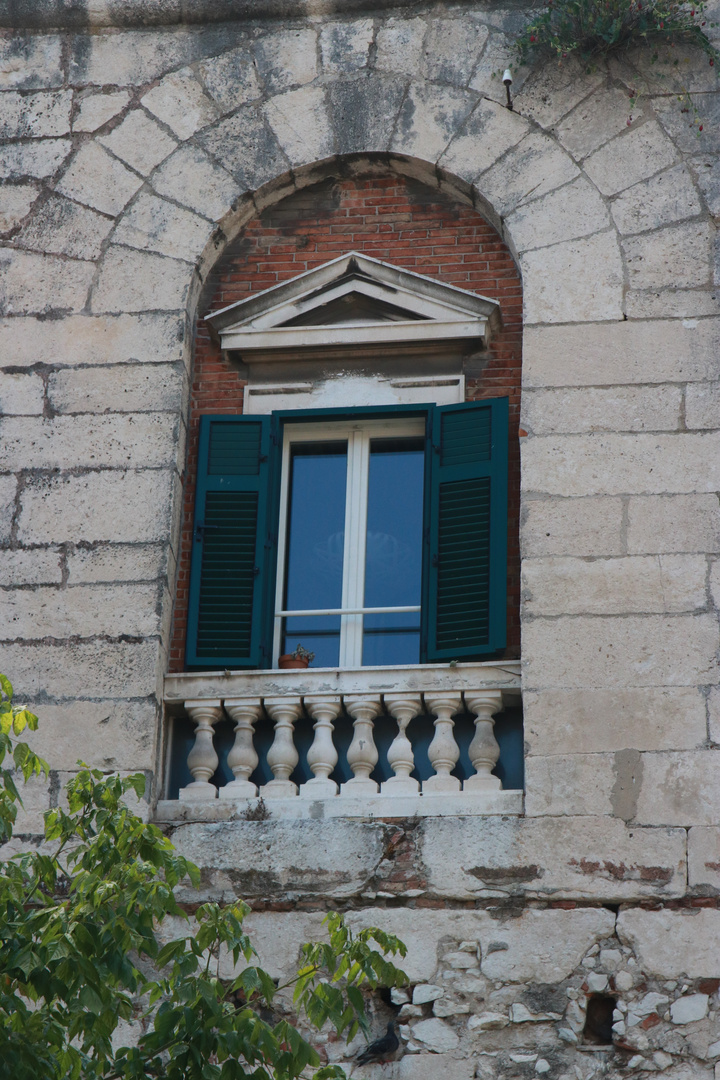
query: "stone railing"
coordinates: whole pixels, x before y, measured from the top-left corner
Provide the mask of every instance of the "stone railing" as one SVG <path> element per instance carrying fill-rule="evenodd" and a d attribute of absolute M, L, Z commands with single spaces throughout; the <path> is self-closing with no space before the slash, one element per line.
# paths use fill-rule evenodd
<path fill-rule="evenodd" d="M 179 789 L 179 800 L 162 800 L 157 809 L 160 818 L 226 818 L 253 805 L 251 801 L 261 797 L 272 816 L 399 816 L 522 812 L 522 791 L 502 789 L 500 778 L 492 774 L 500 753 L 494 733 L 494 716 L 508 705 L 519 704 L 519 664 L 510 662 L 344 670 L 318 669 L 172 675 L 166 678 L 165 699 L 170 715 L 190 717 L 194 725 L 194 742 L 187 757 L 187 770 L 192 779 Z M 421 781 L 412 776 L 415 766 L 413 720 L 432 716 L 433 735 L 425 750 L 432 772 Z M 234 725 L 234 740 L 227 754 L 227 768 L 234 778 L 219 788 L 212 780 L 220 762 L 214 739 L 215 726 L 229 718 Z M 470 716 L 475 731 L 466 751 L 473 769 L 463 781 L 453 773 L 461 753 L 454 730 L 457 715 Z M 342 764 L 349 779 L 339 784 L 331 777 L 338 765 L 338 750 L 334 741 L 335 723 L 343 713 L 352 721 L 352 737 Z M 371 776 L 379 762 L 373 727 L 380 718 L 394 721 L 394 735 L 382 764 L 387 778 L 379 783 Z M 312 739 L 303 763 L 308 778 L 299 785 L 291 778 L 300 760 L 294 728 L 302 718 L 312 722 Z M 260 764 L 255 725 L 272 722 L 272 742 L 265 752 L 265 771 L 270 778 L 258 785 L 250 779 Z"/>

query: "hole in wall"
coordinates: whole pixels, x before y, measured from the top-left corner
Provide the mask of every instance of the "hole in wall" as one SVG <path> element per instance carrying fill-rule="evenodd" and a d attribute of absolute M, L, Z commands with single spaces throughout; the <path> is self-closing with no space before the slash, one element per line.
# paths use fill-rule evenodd
<path fill-rule="evenodd" d="M 617 998 L 613 995 L 595 994 L 587 998 L 586 1017 L 582 1040 L 584 1044 L 597 1045 L 612 1045 L 612 1036 L 613 1014 L 616 1007 Z"/>

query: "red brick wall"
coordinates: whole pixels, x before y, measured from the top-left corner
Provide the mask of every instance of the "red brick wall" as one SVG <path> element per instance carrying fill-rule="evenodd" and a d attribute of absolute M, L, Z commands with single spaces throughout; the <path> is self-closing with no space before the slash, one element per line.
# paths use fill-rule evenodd
<path fill-rule="evenodd" d="M 329 180 L 287 199 L 250 221 L 213 272 L 209 284 L 210 308 L 222 307 L 325 262 L 353 249 L 495 299 L 501 306 L 503 328 L 492 343 L 492 358 L 479 379 L 466 380 L 468 400 L 508 395 L 510 399 L 510 479 L 508 537 L 509 561 L 508 625 L 508 657 L 519 656 L 519 461 L 518 432 L 521 368 L 522 292 L 518 272 L 509 252 L 494 229 L 474 210 L 454 203 L 436 190 L 391 175 L 386 178 Z M 201 318 L 197 330 L 189 421 L 189 443 L 185 479 L 180 561 L 170 658 L 170 671 L 183 670 L 199 417 L 205 413 L 241 413 L 244 382 L 224 361 Z"/>

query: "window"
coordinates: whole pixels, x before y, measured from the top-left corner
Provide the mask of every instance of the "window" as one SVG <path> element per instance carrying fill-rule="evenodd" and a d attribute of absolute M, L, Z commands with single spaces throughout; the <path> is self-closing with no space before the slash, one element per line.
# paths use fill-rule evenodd
<path fill-rule="evenodd" d="M 505 623 L 508 401 L 501 398 L 474 403 L 328 410 L 279 411 L 266 416 L 205 416 L 201 422 L 186 661 L 190 669 L 275 667 L 278 655 L 301 643 L 316 653 L 315 666 L 350 667 L 486 659 L 505 647 Z"/>

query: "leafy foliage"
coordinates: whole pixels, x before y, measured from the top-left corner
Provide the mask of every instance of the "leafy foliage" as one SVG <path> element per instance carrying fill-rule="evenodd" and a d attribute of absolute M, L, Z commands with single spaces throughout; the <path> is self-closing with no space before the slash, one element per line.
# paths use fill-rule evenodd
<path fill-rule="evenodd" d="M 45 814 L 45 845 L 0 861 L 0 1058 L 4 1074 L 16 1080 L 141 1080 L 161 1076 L 173 1080 L 295 1080 L 309 1068 L 317 1080 L 342 1080 L 344 1074 L 338 1066 L 323 1066 L 317 1051 L 283 1015 L 285 996 L 293 987 L 295 1005 L 316 1029 L 328 1023 L 350 1040 L 358 1028 L 367 1029 L 363 988 L 404 983 L 406 977 L 386 956 L 406 953 L 404 944 L 374 927 L 353 935 L 337 913 L 327 916 L 329 942 L 304 946 L 301 971 L 287 984 L 278 987 L 268 973 L 256 965 L 253 947 L 242 926 L 249 907 L 241 902 L 223 908 L 213 903 L 202 904 L 191 917 L 179 906 L 174 891 L 183 880 L 199 884 L 199 869 L 176 852 L 168 839 L 128 808 L 127 798 L 144 796 L 144 776 L 109 777 L 83 766 L 66 789 L 67 806 Z M 26 780 L 48 768 L 17 736 L 37 726 L 36 717 L 12 705 L 12 686 L 2 677 L 0 764 L 10 754 L 15 768 L 3 769 L 0 809 L 4 840 L 10 839 L 20 797 L 13 778 L 18 769 Z M 229 979 L 220 978 L 222 959 L 244 968 Z M 177 936 L 167 919 L 191 921 L 186 934 Z"/>

